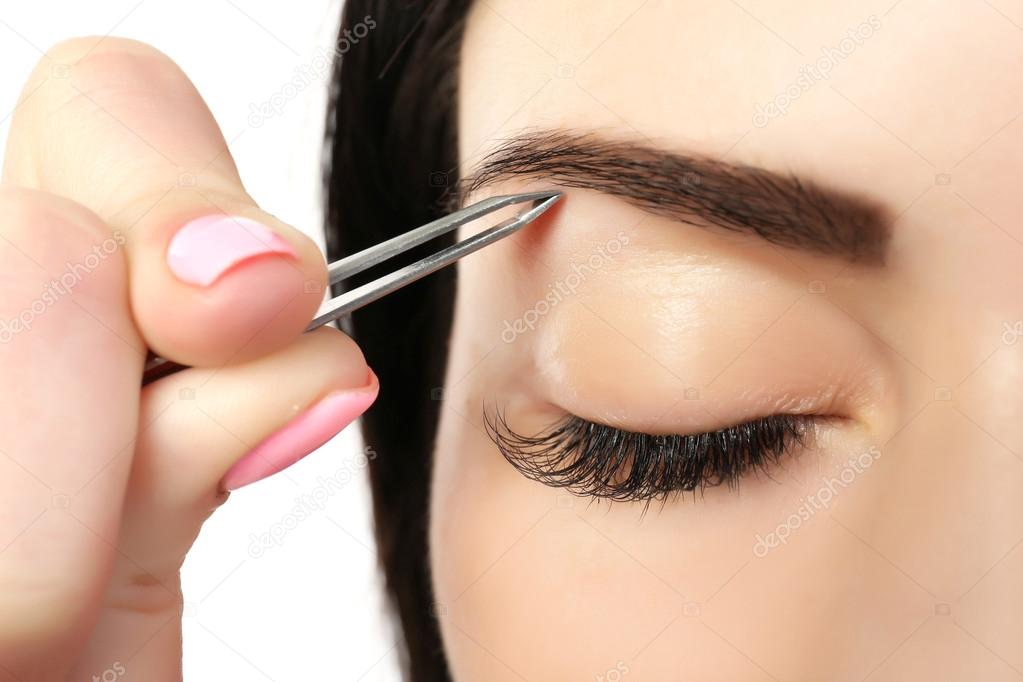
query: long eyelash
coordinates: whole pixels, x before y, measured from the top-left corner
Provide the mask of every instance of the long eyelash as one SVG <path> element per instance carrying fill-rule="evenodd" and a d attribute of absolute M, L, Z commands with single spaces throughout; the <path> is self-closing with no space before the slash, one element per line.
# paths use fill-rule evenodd
<path fill-rule="evenodd" d="M 744 475 L 772 466 L 795 445 L 803 445 L 814 417 L 809 415 L 771 415 L 709 433 L 685 435 L 653 435 L 626 431 L 573 416 L 568 417 L 536 436 L 526 436 L 513 432 L 501 412 L 484 415 L 487 432 L 507 461 L 528 478 L 552 487 L 566 488 L 573 494 L 617 501 L 665 501 L 686 492 L 694 492 L 721 485 L 736 488 Z"/>

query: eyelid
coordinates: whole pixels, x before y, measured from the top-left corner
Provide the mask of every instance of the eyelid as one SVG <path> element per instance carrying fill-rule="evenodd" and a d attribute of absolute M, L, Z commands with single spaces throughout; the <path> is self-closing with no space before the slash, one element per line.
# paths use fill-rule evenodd
<path fill-rule="evenodd" d="M 767 414 L 796 412 L 835 415 L 883 428 L 897 396 L 892 387 L 893 367 L 884 347 L 866 329 L 828 300 L 790 291 L 788 284 L 754 287 L 742 273 L 723 274 L 719 279 L 699 274 L 686 277 L 639 268 L 616 272 L 619 282 L 590 281 L 582 305 L 561 305 L 551 312 L 530 336 L 531 364 L 537 368 L 530 385 L 540 400 L 591 420 L 656 432 L 659 424 L 684 432 L 719 428 Z M 678 283 L 679 290 L 660 294 L 654 287 L 662 277 Z"/>
<path fill-rule="evenodd" d="M 565 488 L 577 495 L 619 501 L 666 501 L 682 494 L 720 485 L 737 488 L 743 476 L 775 466 L 784 455 L 808 447 L 819 417 L 812 415 L 775 414 L 710 432 L 682 435 L 654 435 L 628 431 L 568 415 L 535 436 L 521 435 L 512 430 L 502 412 L 498 411 L 484 419 L 488 434 L 508 462 L 527 478 L 551 487 Z"/>

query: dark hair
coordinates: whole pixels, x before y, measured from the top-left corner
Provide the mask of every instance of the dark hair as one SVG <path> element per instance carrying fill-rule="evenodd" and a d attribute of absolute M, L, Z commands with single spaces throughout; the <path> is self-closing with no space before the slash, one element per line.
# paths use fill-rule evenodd
<path fill-rule="evenodd" d="M 465 20 L 472 0 L 346 0 L 337 44 L 345 48 L 334 70 L 327 121 L 324 177 L 326 193 L 326 239 L 328 256 L 334 260 L 441 216 L 457 185 L 457 141 L 456 118 L 457 70 Z M 376 404 L 362 419 L 363 438 L 376 454 L 369 466 L 378 552 L 389 596 L 404 636 L 403 664 L 408 681 L 431 682 L 450 679 L 433 607 L 428 566 L 427 519 L 432 452 L 438 419 L 455 284 L 455 268 L 448 268 L 354 313 L 343 328 L 356 339 L 382 385 Z M 410 255 L 410 260 L 438 247 L 440 240 Z M 348 285 L 356 285 L 373 276 L 372 272 Z"/>

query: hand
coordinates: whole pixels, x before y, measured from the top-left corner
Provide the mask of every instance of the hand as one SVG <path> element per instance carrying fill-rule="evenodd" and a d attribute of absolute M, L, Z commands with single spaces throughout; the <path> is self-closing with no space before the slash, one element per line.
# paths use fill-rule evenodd
<path fill-rule="evenodd" d="M 301 333 L 323 298 L 325 263 L 313 241 L 260 209 L 245 191 L 221 133 L 194 86 L 170 59 L 147 45 L 128 40 L 88 38 L 64 42 L 47 52 L 27 83 L 12 122 L 0 192 L 0 367 L 5 380 L 0 398 L 0 680 L 106 679 L 104 672 L 114 670 L 119 680 L 180 680 L 180 566 L 202 523 L 232 489 L 284 467 L 331 436 L 372 402 L 378 386 L 354 342 L 332 329 Z M 193 367 L 140 389 L 145 349 Z M 294 427 L 265 442 L 289 422 Z"/>

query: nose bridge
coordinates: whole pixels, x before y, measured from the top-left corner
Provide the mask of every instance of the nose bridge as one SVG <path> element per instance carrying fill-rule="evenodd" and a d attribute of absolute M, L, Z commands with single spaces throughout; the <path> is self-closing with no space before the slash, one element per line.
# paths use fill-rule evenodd
<path fill-rule="evenodd" d="M 901 401 L 891 437 L 929 404 L 949 409 L 949 422 L 935 427 L 963 432 L 974 429 L 979 443 L 989 440 L 1015 454 L 1023 456 L 1023 267 L 1023 225 L 996 224 L 955 193 L 934 189 L 905 212 L 895 227 L 890 275 L 884 279 L 884 289 L 868 313 L 861 318 L 883 344 L 892 363 Z M 1001 216 L 1012 200 L 985 208 Z M 1020 234 L 1018 238 L 1011 233 L 1014 227 Z"/>
<path fill-rule="evenodd" d="M 987 233 L 933 232 L 933 239 L 921 239 L 925 226 L 913 238 L 915 248 L 904 250 L 903 276 L 884 305 L 884 317 L 873 317 L 873 329 L 893 363 L 892 375 L 900 397 L 891 429 L 880 436 L 878 460 L 851 485 L 833 514 L 836 520 L 869 548 L 874 561 L 906 577 L 901 598 L 930 600 L 934 609 L 921 619 L 922 639 L 972 647 L 978 645 L 1003 661 L 1020 662 L 1019 643 L 1023 634 L 1023 583 L 1019 571 L 1023 564 L 1023 270 L 1017 266 L 1022 247 L 987 225 Z"/>
<path fill-rule="evenodd" d="M 955 429 L 972 438 L 973 450 L 1001 449 L 1023 463 L 1023 269 L 1019 265 L 1023 256 L 1023 246 L 1002 229 L 969 221 L 964 226 L 970 248 L 949 261 L 952 265 L 943 277 L 955 283 L 953 292 L 939 282 L 928 286 L 933 292 L 919 309 L 918 319 L 938 322 L 923 324 L 916 340 L 917 346 L 942 349 L 929 355 L 931 364 L 922 368 L 935 384 L 934 403 L 946 405 L 955 414 L 944 428 Z M 953 249 L 963 243 L 958 238 L 961 233 L 953 233 Z"/>

